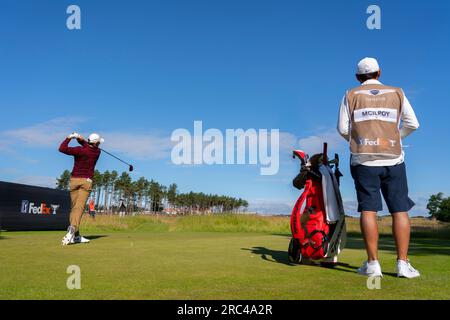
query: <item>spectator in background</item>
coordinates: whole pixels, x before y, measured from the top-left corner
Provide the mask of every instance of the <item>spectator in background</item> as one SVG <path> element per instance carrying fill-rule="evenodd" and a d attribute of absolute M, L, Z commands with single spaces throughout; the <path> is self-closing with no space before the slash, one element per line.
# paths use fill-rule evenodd
<path fill-rule="evenodd" d="M 120 200 L 119 211 L 119 217 L 124 217 L 126 213 L 126 207 L 124 203 L 123 199 Z"/>
<path fill-rule="evenodd" d="M 95 208 L 95 204 L 94 199 L 91 199 L 89 203 L 89 215 L 93 218 L 95 219 L 95 213 L 96 215 Z"/>

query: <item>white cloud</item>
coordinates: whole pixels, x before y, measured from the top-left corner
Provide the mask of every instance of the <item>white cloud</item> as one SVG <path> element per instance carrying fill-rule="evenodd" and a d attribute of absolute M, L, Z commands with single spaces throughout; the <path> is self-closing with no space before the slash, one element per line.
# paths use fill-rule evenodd
<path fill-rule="evenodd" d="M 79 130 L 80 126 L 86 119 L 74 117 L 68 117 L 66 118 L 57 118 L 30 126 L 11 130 L 0 132 L 0 150 L 13 152 L 15 144 L 25 145 L 30 147 L 39 148 L 53 148 L 58 145 L 62 138 L 71 132 Z M 105 149 L 113 152 L 125 154 L 132 158 L 145 160 L 169 158 L 171 149 L 174 144 L 170 139 L 169 135 L 165 136 L 160 134 L 144 133 L 126 133 L 118 131 L 102 132 L 106 141 L 104 145 Z M 328 142 L 331 150 L 336 150 L 346 144 L 344 140 L 338 135 L 335 129 L 329 129 L 307 137 L 298 137 L 291 133 L 287 132 L 280 132 L 280 138 L 279 147 L 281 154 L 288 153 L 295 149 L 301 148 L 310 154 L 313 154 L 321 151 L 323 142 Z"/>
<path fill-rule="evenodd" d="M 317 153 L 321 153 L 323 149 L 323 143 L 327 142 L 330 151 L 341 151 L 348 144 L 339 134 L 336 129 L 327 129 L 329 130 L 324 130 L 316 134 L 308 136 L 309 137 L 299 138 L 298 145 L 302 151 L 303 150 L 309 154 L 312 155 Z"/>
<path fill-rule="evenodd" d="M 55 149 L 63 138 L 69 133 L 75 131 L 82 133 L 80 126 L 86 127 L 87 119 L 71 117 L 53 119 L 25 127 L 0 132 L 0 149 L 10 154 L 20 161 L 25 161 L 29 163 L 36 163 L 36 160 L 28 159 L 20 147 L 31 148 Z M 108 151 L 130 160 L 170 160 L 171 150 L 175 143 L 171 140 L 169 135 L 158 133 L 142 133 L 115 131 L 99 132 L 105 138 L 105 142 L 102 146 Z M 323 129 L 316 134 L 305 137 L 300 137 L 288 132 L 279 132 L 279 145 L 275 147 L 280 151 L 280 158 L 283 163 L 282 168 L 289 168 L 293 163 L 290 156 L 293 149 L 302 149 L 311 155 L 322 151 L 322 147 L 324 140 L 330 144 L 330 152 L 336 152 L 344 146 L 345 142 L 337 133 L 335 129 Z M 284 177 L 282 184 L 286 184 L 291 178 Z M 279 204 L 280 209 L 285 208 L 281 211 L 286 212 L 286 207 Z M 274 210 L 274 205 L 268 206 Z"/>
<path fill-rule="evenodd" d="M 249 202 L 248 212 L 255 212 L 260 214 L 281 215 L 290 215 L 295 202 L 290 203 L 286 201 L 280 200 L 254 200 Z M 411 217 L 418 216 L 423 216 L 428 217 L 429 215 L 428 211 L 426 208 L 426 203 L 425 199 L 420 199 L 416 201 L 416 205 L 409 213 Z M 344 200 L 344 210 L 346 214 L 350 216 L 359 217 L 360 213 L 357 211 L 358 204 L 356 200 Z M 384 210 L 381 212 L 379 212 L 379 215 L 389 215 L 386 205 L 383 200 L 383 206 Z"/>
<path fill-rule="evenodd" d="M 427 196 L 417 196 L 417 197 L 413 194 L 409 196 L 414 200 L 416 204 L 411 210 L 410 212 L 411 216 L 423 216 L 427 217 L 429 216 L 429 212 L 427 208 L 426 208 L 428 203 L 429 197 Z"/>
<path fill-rule="evenodd" d="M 170 136 L 165 136 L 153 134 L 136 134 L 128 133 L 110 132 L 104 134 L 105 140 L 104 147 L 109 151 L 122 153 L 134 158 L 143 160 L 160 159 L 164 159 L 169 157 L 173 143 L 170 139 Z"/>
<path fill-rule="evenodd" d="M 1 141 L 2 137 L 0 135 L 0 152 L 10 152 L 10 150 L 8 141 L 2 140 Z"/>
<path fill-rule="evenodd" d="M 253 212 L 260 214 L 283 215 L 287 215 L 291 214 L 294 203 L 290 203 L 285 200 L 276 200 L 278 199 L 271 200 L 263 199 L 265 200 L 259 199 L 249 201 L 248 211 Z"/>
<path fill-rule="evenodd" d="M 358 202 L 355 200 L 343 200 L 344 211 L 346 215 L 354 216 L 358 216 L 359 214 L 357 210 L 358 206 Z"/>
<path fill-rule="evenodd" d="M 24 145 L 28 147 L 39 148 L 56 148 L 65 136 L 72 132 L 76 131 L 80 133 L 80 126 L 86 119 L 71 117 L 66 118 L 58 118 L 29 126 L 0 132 L 0 151 L 6 152 L 20 156 L 15 149 L 15 145 Z M 160 135 L 150 134 L 141 134 L 114 132 L 106 132 L 101 135 L 105 137 L 106 142 L 104 146 L 110 151 L 126 154 L 136 159 L 158 159 L 167 158 L 170 154 L 172 143 L 169 136 L 165 137 Z"/>
<path fill-rule="evenodd" d="M 37 186 L 51 188 L 55 188 L 56 186 L 57 181 L 55 177 L 43 176 L 23 176 L 12 181 L 16 183 L 23 184 Z"/>
<path fill-rule="evenodd" d="M 298 138 L 293 134 L 286 132 L 280 132 L 280 145 L 279 143 L 280 152 L 291 152 L 296 149 L 298 148 Z"/>
<path fill-rule="evenodd" d="M 410 216 L 429 216 L 428 210 L 426 208 L 427 203 L 427 199 L 423 197 L 419 197 L 418 199 L 414 198 L 416 205 L 412 208 L 410 212 L 409 211 Z M 344 209 L 347 215 L 359 217 L 359 212 L 357 211 L 358 207 L 358 203 L 356 199 L 351 199 L 347 200 L 344 200 Z M 389 215 L 388 208 L 383 198 L 382 202 L 383 210 L 378 215 Z"/>
<path fill-rule="evenodd" d="M 5 131 L 0 134 L 1 139 L 7 141 L 8 145 L 19 143 L 28 145 L 34 147 L 55 147 L 60 141 L 62 137 L 66 136 L 71 132 L 75 131 L 84 120 L 80 118 L 58 118 L 22 128 Z"/>

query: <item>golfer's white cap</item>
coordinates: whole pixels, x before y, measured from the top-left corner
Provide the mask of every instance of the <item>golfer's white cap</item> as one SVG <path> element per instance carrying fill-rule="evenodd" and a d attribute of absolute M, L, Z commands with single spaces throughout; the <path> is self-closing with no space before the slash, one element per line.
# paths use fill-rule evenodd
<path fill-rule="evenodd" d="M 366 57 L 359 62 L 357 66 L 357 74 L 361 75 L 364 74 L 368 74 L 372 73 L 377 72 L 380 70 L 379 64 L 375 58 Z"/>
<path fill-rule="evenodd" d="M 89 135 L 88 140 L 89 143 L 94 143 L 92 144 L 99 143 L 104 143 L 104 139 L 100 137 L 100 135 L 96 133 L 93 133 Z"/>

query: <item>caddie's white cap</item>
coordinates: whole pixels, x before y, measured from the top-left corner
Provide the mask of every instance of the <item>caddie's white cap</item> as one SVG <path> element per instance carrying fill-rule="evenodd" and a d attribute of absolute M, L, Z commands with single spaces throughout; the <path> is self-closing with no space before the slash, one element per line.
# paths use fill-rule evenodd
<path fill-rule="evenodd" d="M 99 143 L 104 143 L 104 139 L 100 137 L 97 133 L 93 133 L 89 136 L 88 141 L 90 143 L 94 143 L 92 144 Z"/>
<path fill-rule="evenodd" d="M 372 73 L 377 72 L 380 70 L 379 64 L 375 58 L 366 57 L 359 62 L 357 66 L 357 74 L 361 75 L 364 74 L 368 74 Z"/>

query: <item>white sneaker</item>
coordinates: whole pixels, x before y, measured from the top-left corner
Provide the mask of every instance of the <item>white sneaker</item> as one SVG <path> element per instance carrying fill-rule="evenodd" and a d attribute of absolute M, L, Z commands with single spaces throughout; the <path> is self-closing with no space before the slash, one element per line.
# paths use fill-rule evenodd
<path fill-rule="evenodd" d="M 419 271 L 413 268 L 410 263 L 409 260 L 405 261 L 406 260 L 397 260 L 397 276 L 399 277 L 412 278 L 420 277 L 420 275 Z"/>
<path fill-rule="evenodd" d="M 367 261 L 363 263 L 362 267 L 360 267 L 357 271 L 358 274 L 363 275 L 370 277 L 380 277 L 384 276 L 382 274 L 381 267 L 378 261 L 374 260 L 375 261 L 367 262 Z"/>
<path fill-rule="evenodd" d="M 62 245 L 67 245 L 71 244 L 75 236 L 75 228 L 69 225 L 67 234 L 63 237 L 62 241 Z"/>
<path fill-rule="evenodd" d="M 71 244 L 82 243 L 89 243 L 90 241 L 90 240 L 80 235 L 79 236 L 75 236 L 71 242 Z"/>
<path fill-rule="evenodd" d="M 338 257 L 336 256 L 331 256 L 333 257 L 324 258 L 322 261 L 322 262 L 329 263 L 337 263 L 338 261 Z"/>

